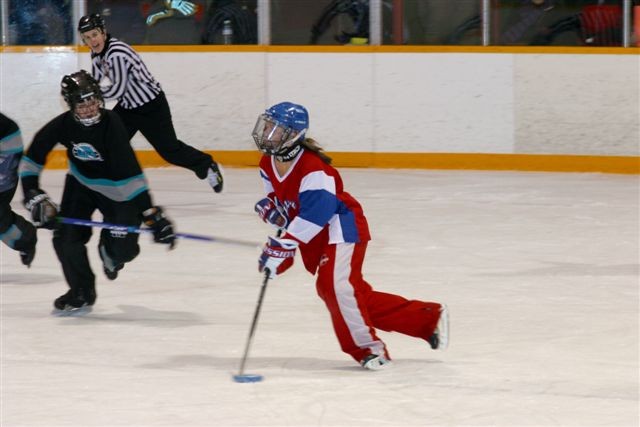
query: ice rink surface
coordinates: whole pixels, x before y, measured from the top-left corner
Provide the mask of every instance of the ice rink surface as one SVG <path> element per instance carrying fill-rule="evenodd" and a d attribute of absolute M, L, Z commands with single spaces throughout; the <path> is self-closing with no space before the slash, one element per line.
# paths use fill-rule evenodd
<path fill-rule="evenodd" d="M 373 236 L 365 263 L 365 277 L 376 289 L 418 299 L 447 302 L 451 317 L 451 344 L 446 352 L 432 351 L 426 342 L 392 333 L 380 332 L 395 363 L 391 370 L 366 372 L 340 350 L 322 301 L 315 295 L 314 280 L 302 267 L 299 257 L 291 270 L 269 283 L 246 371 L 265 376 L 261 383 L 241 384 L 231 381 L 238 369 L 261 284 L 257 266 L 258 248 L 272 230 L 253 213 L 253 204 L 263 195 L 257 169 L 226 169 L 226 191 L 219 196 L 185 169 L 168 168 L 146 170 L 156 203 L 164 206 L 180 231 L 235 239 L 255 245 L 212 243 L 181 239 L 173 252 L 152 242 L 149 234 L 141 236 L 141 253 L 112 283 L 103 276 L 95 234 L 88 246 L 97 281 L 98 299 L 92 313 L 82 318 L 51 317 L 52 301 L 67 290 L 51 242 L 51 231 L 40 230 L 37 256 L 30 270 L 21 266 L 17 253 L 1 245 L 1 427 L 22 426 L 639 426 L 639 176 L 590 174 L 342 169 L 346 189 L 362 202 Z M 44 170 L 42 187 L 59 201 L 64 172 Z M 13 208 L 24 214 L 18 196 Z"/>

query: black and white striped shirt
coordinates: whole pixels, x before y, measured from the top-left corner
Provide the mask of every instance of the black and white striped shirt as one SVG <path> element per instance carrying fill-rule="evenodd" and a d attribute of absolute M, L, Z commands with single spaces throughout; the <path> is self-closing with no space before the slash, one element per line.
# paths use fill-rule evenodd
<path fill-rule="evenodd" d="M 160 85 L 148 70 L 138 53 L 125 43 L 113 37 L 109 37 L 102 52 L 98 54 L 92 54 L 92 75 L 100 84 L 104 98 L 108 100 L 117 100 L 124 109 L 131 109 L 139 107 L 153 100 L 162 90 Z"/>

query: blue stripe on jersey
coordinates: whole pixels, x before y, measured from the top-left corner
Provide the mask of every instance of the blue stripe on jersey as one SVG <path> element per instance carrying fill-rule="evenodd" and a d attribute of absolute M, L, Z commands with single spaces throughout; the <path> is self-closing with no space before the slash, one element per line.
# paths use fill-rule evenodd
<path fill-rule="evenodd" d="M 16 130 L 16 131 L 1 138 L 0 139 L 0 143 L 1 143 L 14 137 L 20 134 L 21 132 L 20 130 Z"/>
<path fill-rule="evenodd" d="M 22 151 L 11 154 L 0 153 L 0 192 L 8 191 L 17 186 L 18 182 L 18 178 L 17 169 L 19 168 L 20 158 L 22 155 Z M 5 213 L 0 213 L 1 217 Z"/>
<path fill-rule="evenodd" d="M 28 157 L 24 156 L 21 161 L 19 167 L 19 174 L 20 178 L 28 176 L 39 176 L 44 166 L 37 163 Z"/>
<path fill-rule="evenodd" d="M 90 189 L 99 193 L 112 200 L 119 202 L 132 200 L 141 193 L 149 190 L 143 173 L 129 178 L 117 181 L 106 179 L 95 179 L 87 178 L 79 172 L 73 163 L 70 163 L 70 172 L 77 180 Z"/>
<path fill-rule="evenodd" d="M 339 218 L 340 223 L 343 237 L 345 242 L 359 242 L 360 240 L 355 220 L 355 215 L 340 201 L 341 208 L 338 210 L 340 211 Z"/>
<path fill-rule="evenodd" d="M 335 182 L 334 178 L 328 175 L 323 171 L 315 171 L 306 175 L 301 181 L 299 190 L 300 208 L 299 216 L 317 225 L 324 226 L 336 212 L 338 201 L 335 194 Z"/>
<path fill-rule="evenodd" d="M 5 150 L 4 148 L 0 149 L 0 155 L 8 155 L 20 153 L 23 151 L 23 147 L 18 147 L 16 148 L 11 149 L 7 149 Z"/>
<path fill-rule="evenodd" d="M 336 196 L 325 190 L 311 190 L 309 191 L 305 191 L 299 194 L 300 206 L 299 216 L 308 221 L 323 227 L 336 212 L 338 204 Z"/>
<path fill-rule="evenodd" d="M 13 154 L 18 153 L 23 151 L 23 145 L 21 136 L 21 132 L 22 131 L 18 130 L 0 139 L 0 154 Z"/>
<path fill-rule="evenodd" d="M 15 244 L 22 236 L 22 231 L 13 223 L 4 233 L 0 233 L 0 240 L 7 244 L 10 248 L 15 249 Z"/>

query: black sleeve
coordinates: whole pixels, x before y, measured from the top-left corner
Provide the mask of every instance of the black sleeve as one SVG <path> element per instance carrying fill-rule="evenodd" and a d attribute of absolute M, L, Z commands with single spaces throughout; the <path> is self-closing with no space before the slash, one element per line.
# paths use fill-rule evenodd
<path fill-rule="evenodd" d="M 145 211 L 151 208 L 153 204 L 149 191 L 144 191 L 134 198 L 132 201 L 135 205 L 140 213 L 141 215 Z"/>
<path fill-rule="evenodd" d="M 64 114 L 57 117 L 45 125 L 37 132 L 28 148 L 21 162 L 20 169 L 20 178 L 25 198 L 28 190 L 39 188 L 39 180 L 40 174 L 46 162 L 47 156 L 61 139 L 62 124 L 64 119 Z"/>
<path fill-rule="evenodd" d="M 0 140 L 7 136 L 12 134 L 19 130 L 18 126 L 13 120 L 1 113 L 0 114 Z"/>

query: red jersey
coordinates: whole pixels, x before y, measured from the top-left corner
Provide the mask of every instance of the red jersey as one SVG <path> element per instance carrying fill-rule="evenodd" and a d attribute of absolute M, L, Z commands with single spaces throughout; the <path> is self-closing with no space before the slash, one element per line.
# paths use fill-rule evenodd
<path fill-rule="evenodd" d="M 369 228 L 361 206 L 356 199 L 344 190 L 341 176 L 335 168 L 323 162 L 321 158 L 313 152 L 303 148 L 291 162 L 291 166 L 284 176 L 280 176 L 275 165 L 275 159 L 271 156 L 264 155 L 259 163 L 261 176 L 267 194 L 276 198 L 285 209 L 290 221 L 286 234 L 300 242 L 300 251 L 306 269 L 314 275 L 326 245 L 345 242 L 352 243 L 365 242 L 370 240 Z"/>

